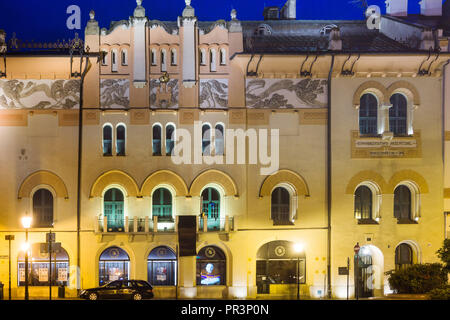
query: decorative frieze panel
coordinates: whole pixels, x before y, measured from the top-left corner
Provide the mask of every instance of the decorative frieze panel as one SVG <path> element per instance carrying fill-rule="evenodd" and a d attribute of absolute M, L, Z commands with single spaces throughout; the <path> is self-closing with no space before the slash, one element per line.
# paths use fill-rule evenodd
<path fill-rule="evenodd" d="M 116 109 L 129 108 L 130 104 L 130 83 L 128 79 L 101 79 L 100 84 L 100 102 L 101 108 L 108 109 Z"/>
<path fill-rule="evenodd" d="M 79 108 L 79 80 L 0 80 L 0 109 L 75 109 Z"/>
<path fill-rule="evenodd" d="M 161 84 L 160 80 L 152 79 L 150 82 L 150 104 L 152 108 L 169 109 L 177 109 L 179 106 L 178 98 L 179 100 L 179 88 L 178 79 L 171 79 L 166 83 Z"/>
<path fill-rule="evenodd" d="M 224 109 L 228 107 L 228 79 L 204 79 L 200 81 L 200 95 L 199 100 L 200 108 L 215 109 Z"/>
<path fill-rule="evenodd" d="M 247 79 L 246 84 L 246 102 L 248 108 L 312 108 L 326 107 L 327 103 L 327 79 L 311 79 Z"/>
<path fill-rule="evenodd" d="M 422 157 L 421 140 L 421 136 L 420 131 L 416 131 L 413 136 L 401 137 L 394 137 L 392 140 L 386 139 L 385 140 L 380 137 L 361 137 L 358 131 L 352 131 L 351 148 L 352 158 L 418 158 Z"/>

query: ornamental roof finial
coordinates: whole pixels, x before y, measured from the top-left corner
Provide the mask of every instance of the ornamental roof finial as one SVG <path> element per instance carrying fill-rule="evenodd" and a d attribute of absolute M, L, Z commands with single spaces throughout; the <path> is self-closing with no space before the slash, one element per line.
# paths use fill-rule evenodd
<path fill-rule="evenodd" d="M 91 10 L 89 14 L 91 20 L 94 20 L 95 18 L 95 11 L 93 10 Z"/>

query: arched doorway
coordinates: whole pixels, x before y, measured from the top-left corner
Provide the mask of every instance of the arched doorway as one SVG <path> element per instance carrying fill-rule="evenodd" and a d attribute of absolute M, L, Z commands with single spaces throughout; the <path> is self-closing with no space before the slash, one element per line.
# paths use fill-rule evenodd
<path fill-rule="evenodd" d="M 147 260 L 148 268 L 148 280 L 152 285 L 157 286 L 171 286 L 175 285 L 177 281 L 176 276 L 177 258 L 173 250 L 168 247 L 164 246 L 160 246 L 153 249 L 150 253 Z"/>
<path fill-rule="evenodd" d="M 296 253 L 294 249 L 294 243 L 289 241 L 280 240 L 267 243 L 260 248 L 257 253 L 256 268 L 256 282 L 258 294 L 268 294 L 276 292 L 280 293 L 289 292 L 291 285 L 297 285 L 298 279 L 301 285 L 306 283 L 306 258 L 304 252 Z"/>
<path fill-rule="evenodd" d="M 122 249 L 118 247 L 114 246 L 115 247 L 110 247 L 104 250 L 100 256 L 99 263 L 99 284 L 103 285 L 109 282 L 117 280 L 129 280 L 129 266 L 130 260 L 128 254 Z"/>
<path fill-rule="evenodd" d="M 363 245 L 359 251 L 358 260 L 354 258 L 354 271 L 355 295 L 359 298 L 364 298 L 383 295 L 384 283 L 384 256 L 380 249 L 373 245 Z"/>

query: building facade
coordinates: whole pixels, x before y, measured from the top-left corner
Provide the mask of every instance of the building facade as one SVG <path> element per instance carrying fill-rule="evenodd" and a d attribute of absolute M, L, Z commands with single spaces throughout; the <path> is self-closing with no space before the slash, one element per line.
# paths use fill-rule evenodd
<path fill-rule="evenodd" d="M 0 279 L 7 290 L 9 246 L 3 235 L 15 235 L 11 245 L 11 286 L 14 297 L 24 297 L 24 253 L 25 231 L 19 220 L 24 216 L 34 217 L 28 233 L 30 249 L 30 296 L 47 296 L 51 264 L 53 286 L 65 285 L 67 294 L 75 297 L 78 290 L 97 286 L 118 279 L 143 279 L 153 283 L 157 298 L 295 298 L 299 282 L 301 296 L 314 298 L 354 296 L 356 287 L 360 297 L 380 296 L 391 292 L 385 272 L 408 264 L 433 262 L 449 228 L 450 184 L 448 160 L 450 89 L 449 70 L 450 2 L 422 0 L 422 14 L 410 16 L 400 2 L 387 1 L 387 14 L 375 18 L 376 29 L 366 21 L 296 21 L 295 1 L 288 1 L 283 8 L 266 7 L 263 21 L 239 21 L 234 9 L 229 21 L 199 22 L 189 0 L 177 21 L 152 21 L 140 0 L 130 19 L 111 23 L 110 29 L 100 28 L 92 11 L 81 41 L 30 46 L 0 32 L 0 43 L 5 56 L 0 83 L 0 175 L 1 179 L 0 208 Z M 180 254 L 180 217 L 195 217 L 195 255 Z M 41 247 L 51 229 L 61 247 L 49 264 L 49 255 Z M 357 242 L 361 248 L 355 274 L 354 249 Z M 79 42 L 85 49 L 84 60 L 73 50 Z M 344 269 L 350 259 L 349 289 Z"/>

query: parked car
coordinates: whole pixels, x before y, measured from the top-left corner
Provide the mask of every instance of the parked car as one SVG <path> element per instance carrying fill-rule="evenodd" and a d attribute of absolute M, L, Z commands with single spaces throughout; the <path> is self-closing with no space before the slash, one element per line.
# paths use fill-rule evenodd
<path fill-rule="evenodd" d="M 153 291 L 153 287 L 147 281 L 139 280 L 116 280 L 118 281 L 113 281 L 105 285 L 95 288 L 83 290 L 80 293 L 79 297 L 85 299 L 91 300 L 106 299 L 128 299 L 139 300 L 153 298 L 154 296 Z"/>

